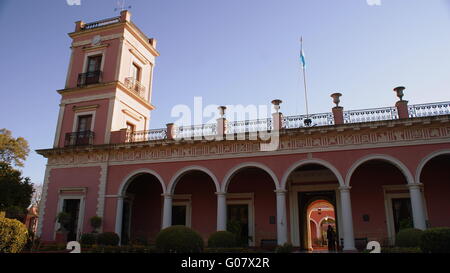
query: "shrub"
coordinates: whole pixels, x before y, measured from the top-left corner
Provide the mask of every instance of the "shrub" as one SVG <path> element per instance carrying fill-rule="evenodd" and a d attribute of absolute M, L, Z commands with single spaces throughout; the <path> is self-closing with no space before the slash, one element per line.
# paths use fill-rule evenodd
<path fill-rule="evenodd" d="M 102 222 L 102 218 L 98 216 L 94 216 L 90 218 L 90 224 L 93 229 L 93 231 L 94 233 L 98 231 L 96 230 L 101 227 Z"/>
<path fill-rule="evenodd" d="M 57 214 L 56 220 L 60 225 L 60 231 L 64 231 L 67 230 L 67 223 L 68 225 L 71 219 L 71 215 L 69 213 L 65 212 L 61 212 Z"/>
<path fill-rule="evenodd" d="M 381 253 L 422 253 L 421 249 L 418 247 L 386 247 L 388 248 L 383 248 L 381 249 Z M 366 252 L 369 253 L 370 251 Z"/>
<path fill-rule="evenodd" d="M 419 229 L 409 228 L 405 229 L 400 230 L 396 236 L 396 240 L 395 242 L 397 247 L 410 248 L 419 247 L 420 241 L 420 239 L 423 233 L 423 231 Z"/>
<path fill-rule="evenodd" d="M 99 245 L 110 246 L 117 246 L 119 243 L 120 239 L 119 237 L 116 233 L 112 232 L 103 232 L 97 236 L 97 242 Z"/>
<path fill-rule="evenodd" d="M 291 253 L 293 249 L 293 248 L 292 244 L 288 243 L 284 243 L 283 245 L 280 245 L 276 247 L 275 252 L 276 253 Z"/>
<path fill-rule="evenodd" d="M 24 224 L 23 224 L 17 220 L 13 219 L 4 218 L 0 218 L 0 253 L 16 253 L 20 252 L 27 242 L 28 238 L 28 233 L 27 229 Z"/>
<path fill-rule="evenodd" d="M 160 231 L 156 238 L 156 246 L 159 252 L 168 253 L 200 253 L 203 249 L 203 240 L 201 236 L 196 232 L 190 228 L 183 226 L 171 226 Z"/>
<path fill-rule="evenodd" d="M 420 241 L 420 246 L 421 250 L 425 253 L 450 253 L 450 228 L 446 227 L 441 227 L 437 228 L 431 228 L 427 230 L 423 231 L 423 234 Z"/>
<path fill-rule="evenodd" d="M 245 248 L 239 247 L 235 247 L 233 248 L 208 248 L 204 249 L 204 253 L 264 253 L 264 250 L 259 249 Z"/>
<path fill-rule="evenodd" d="M 228 231 L 218 231 L 211 234 L 208 240 L 208 247 L 213 248 L 230 248 L 237 247 L 237 242 L 235 234 L 232 233 Z"/>
<path fill-rule="evenodd" d="M 82 234 L 80 238 L 80 244 L 83 246 L 93 245 L 96 244 L 97 240 L 97 238 L 96 234 L 92 233 L 84 233 L 86 234 Z"/>

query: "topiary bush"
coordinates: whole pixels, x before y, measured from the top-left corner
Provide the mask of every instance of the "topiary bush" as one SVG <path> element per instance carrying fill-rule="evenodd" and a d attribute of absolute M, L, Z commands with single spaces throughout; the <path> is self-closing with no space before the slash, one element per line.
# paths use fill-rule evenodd
<path fill-rule="evenodd" d="M 93 229 L 93 233 L 97 233 L 97 229 L 101 227 L 102 222 L 102 218 L 98 216 L 94 216 L 90 218 L 90 224 Z"/>
<path fill-rule="evenodd" d="M 421 250 L 425 253 L 450 253 L 450 228 L 446 227 L 440 227 L 438 228 L 431 228 L 424 231 L 422 236 L 420 240 L 420 246 Z"/>
<path fill-rule="evenodd" d="M 23 224 L 17 220 L 13 219 L 4 218 L 0 218 L 0 253 L 17 253 L 21 251 L 27 242 L 28 238 L 28 233 L 27 229 L 24 224 Z"/>
<path fill-rule="evenodd" d="M 237 247 L 237 244 L 236 235 L 228 231 L 219 231 L 212 233 L 208 239 L 208 247 L 211 248 L 232 248 Z"/>
<path fill-rule="evenodd" d="M 160 231 L 156 238 L 156 247 L 159 252 L 168 253 L 197 253 L 202 252 L 204 243 L 202 238 L 197 232 L 190 228 L 183 226 L 171 226 Z"/>
<path fill-rule="evenodd" d="M 411 228 L 406 228 L 408 229 L 403 229 L 398 232 L 396 236 L 396 239 L 395 244 L 397 247 L 410 248 L 419 247 L 420 243 L 420 240 L 423 233 L 423 231 L 419 229 Z"/>
<path fill-rule="evenodd" d="M 120 238 L 116 233 L 112 232 L 102 232 L 104 233 L 100 233 L 97 237 L 97 242 L 99 245 L 110 246 L 116 246 L 119 244 Z"/>
<path fill-rule="evenodd" d="M 80 238 L 80 244 L 83 246 L 88 246 L 93 245 L 97 243 L 97 235 L 93 233 L 84 233 L 86 234 L 82 234 Z"/>

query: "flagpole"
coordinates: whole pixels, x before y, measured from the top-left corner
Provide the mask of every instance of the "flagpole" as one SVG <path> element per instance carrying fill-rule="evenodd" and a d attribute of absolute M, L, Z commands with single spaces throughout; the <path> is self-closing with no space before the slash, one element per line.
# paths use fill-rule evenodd
<path fill-rule="evenodd" d="M 306 113 L 307 119 L 309 116 L 308 102 L 307 91 L 306 75 L 306 71 L 304 63 L 302 66 L 303 73 L 304 91 L 305 97 Z M 301 54 L 303 54 L 303 40 L 302 36 L 300 40 L 301 44 Z"/>

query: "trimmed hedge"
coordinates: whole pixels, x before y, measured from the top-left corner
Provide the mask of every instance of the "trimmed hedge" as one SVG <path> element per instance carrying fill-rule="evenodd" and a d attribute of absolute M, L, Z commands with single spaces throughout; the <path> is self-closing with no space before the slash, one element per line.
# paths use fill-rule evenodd
<path fill-rule="evenodd" d="M 93 232 L 96 233 L 98 228 L 100 228 L 102 224 L 102 218 L 98 216 L 94 216 L 90 218 L 90 224 L 93 229 Z"/>
<path fill-rule="evenodd" d="M 239 247 L 231 248 L 224 248 L 220 247 L 222 248 L 206 248 L 204 249 L 204 253 L 263 253 L 267 251 L 265 251 L 260 249 L 246 248 Z"/>
<path fill-rule="evenodd" d="M 102 232 L 104 233 L 100 233 L 97 237 L 97 242 L 99 245 L 108 246 L 117 246 L 119 243 L 120 239 L 118 235 L 116 233 L 112 232 Z"/>
<path fill-rule="evenodd" d="M 190 228 L 183 226 L 171 226 L 160 231 L 156 238 L 156 247 L 159 252 L 168 253 L 198 253 L 202 252 L 204 243 L 202 238 L 197 232 Z"/>
<path fill-rule="evenodd" d="M 422 253 L 421 249 L 418 247 L 389 247 L 387 248 L 383 248 L 381 249 L 381 253 Z"/>
<path fill-rule="evenodd" d="M 17 220 L 13 219 L 4 218 L 0 218 L 0 253 L 17 253 L 21 251 L 27 242 L 28 238 L 28 233 L 27 229 L 24 224 Z"/>
<path fill-rule="evenodd" d="M 450 228 L 446 227 L 441 227 L 437 228 L 431 228 L 424 231 L 420 241 L 420 246 L 421 250 L 425 253 L 450 253 Z"/>
<path fill-rule="evenodd" d="M 208 247 L 211 248 L 232 248 L 237 247 L 237 244 L 236 235 L 228 231 L 218 231 L 211 234 L 208 240 Z"/>
<path fill-rule="evenodd" d="M 285 243 L 282 245 L 280 245 L 276 247 L 275 252 L 276 253 L 291 253 L 293 250 L 293 245 L 289 243 Z"/>
<path fill-rule="evenodd" d="M 93 233 L 84 233 L 86 234 L 82 234 L 80 240 L 80 244 L 83 246 L 93 245 L 97 243 L 97 235 Z"/>
<path fill-rule="evenodd" d="M 403 229 L 398 232 L 396 236 L 396 239 L 395 244 L 397 247 L 406 248 L 415 248 L 419 247 L 420 243 L 420 240 L 423 233 L 423 231 L 419 229 L 411 228 L 406 228 L 408 229 Z"/>

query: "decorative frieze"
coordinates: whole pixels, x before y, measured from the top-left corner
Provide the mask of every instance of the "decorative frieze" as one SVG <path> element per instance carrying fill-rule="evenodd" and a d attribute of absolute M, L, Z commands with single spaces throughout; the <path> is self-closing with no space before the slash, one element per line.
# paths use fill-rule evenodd
<path fill-rule="evenodd" d="M 182 159 L 187 160 L 200 157 L 205 158 L 213 156 L 254 153 L 264 155 L 265 152 L 260 150 L 261 141 L 241 140 L 237 141 L 183 142 L 177 142 L 167 145 L 147 145 L 125 144 L 119 148 L 100 148 L 88 150 L 70 151 L 66 153 L 53 154 L 49 153 L 49 165 L 93 164 L 91 163 L 112 162 Z M 321 134 L 286 134 L 281 136 L 279 149 L 275 152 L 293 152 L 313 150 L 318 148 L 323 151 L 339 148 L 346 149 L 352 145 L 352 149 L 367 148 L 367 145 L 376 145 L 380 147 L 387 144 L 407 144 L 412 142 L 432 140 L 449 140 L 450 132 L 450 126 L 442 127 L 430 127 L 417 128 L 413 127 L 394 128 L 388 128 L 373 130 L 345 131 L 327 135 Z"/>

